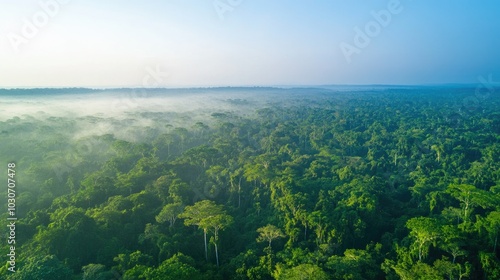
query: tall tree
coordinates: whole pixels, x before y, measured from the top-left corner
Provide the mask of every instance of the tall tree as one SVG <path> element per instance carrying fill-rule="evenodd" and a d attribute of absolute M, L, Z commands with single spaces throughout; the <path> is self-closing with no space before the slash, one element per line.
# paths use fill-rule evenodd
<path fill-rule="evenodd" d="M 182 204 L 177 202 L 175 203 L 166 204 L 161 211 L 156 217 L 156 221 L 160 223 L 165 223 L 163 222 L 169 221 L 169 227 L 173 227 L 177 218 L 182 211 L 183 210 L 182 205 Z"/>
<path fill-rule="evenodd" d="M 218 212 L 218 207 L 214 202 L 207 200 L 203 200 L 198 202 L 191 206 L 186 206 L 183 213 L 179 214 L 179 218 L 184 218 L 184 224 L 187 226 L 195 225 L 203 229 L 204 234 L 205 256 L 207 261 L 208 259 L 207 232 L 209 226 L 204 221 L 204 220 L 210 212 L 211 213 Z"/>
<path fill-rule="evenodd" d="M 218 254 L 218 248 L 217 243 L 219 235 L 218 235 L 220 230 L 225 228 L 231 224 L 234 219 L 224 211 L 222 205 L 218 205 L 209 200 L 202 200 L 191 206 L 186 206 L 183 213 L 178 216 L 181 218 L 185 218 L 184 222 L 186 226 L 195 225 L 203 229 L 204 233 L 205 256 L 208 261 L 207 236 L 208 229 L 212 229 L 214 236 L 213 244 L 214 244 L 216 251 L 217 265 L 219 261 Z"/>
<path fill-rule="evenodd" d="M 257 231 L 259 235 L 257 239 L 258 242 L 268 241 L 268 245 L 270 249 L 271 248 L 271 244 L 274 239 L 285 237 L 283 233 L 280 229 L 273 225 L 269 224 L 265 226 L 257 229 Z"/>
<path fill-rule="evenodd" d="M 216 259 L 217 267 L 219 267 L 218 241 L 219 239 L 219 231 L 230 226 L 233 222 L 233 218 L 224 211 L 223 210 L 218 213 L 213 212 L 208 215 L 208 217 L 203 220 L 202 219 L 202 224 L 212 229 L 214 236 L 212 243 L 214 244 L 215 248 Z"/>
<path fill-rule="evenodd" d="M 437 220 L 432 218 L 422 217 L 416 217 L 418 218 L 413 218 L 407 221 L 406 225 L 409 230 L 410 228 L 410 234 L 415 240 L 415 248 L 418 253 L 418 260 L 421 261 L 427 256 L 430 244 L 436 241 L 441 235 L 440 231 L 440 227 Z"/>

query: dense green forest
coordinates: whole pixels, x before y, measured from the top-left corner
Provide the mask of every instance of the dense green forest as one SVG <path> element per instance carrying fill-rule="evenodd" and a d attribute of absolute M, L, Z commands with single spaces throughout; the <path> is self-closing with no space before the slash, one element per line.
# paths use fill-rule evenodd
<path fill-rule="evenodd" d="M 102 114 L 57 116 L 47 112 L 34 112 L 16 116 L 3 116 L 0 125 L 2 181 L 6 181 L 7 162 L 15 162 L 17 171 L 16 274 L 8 271 L 8 264 L 0 267 L 0 279 L 388 279 L 500 279 L 500 102 L 497 91 L 479 93 L 473 88 L 423 88 L 419 87 L 348 91 L 325 89 L 299 89 L 281 90 L 267 98 L 257 89 L 231 98 L 229 88 L 218 98 L 220 107 L 180 112 L 136 110 L 119 117 Z M 4 237 L 0 249 L 6 262 L 10 246 Z M 0 199 L 1 209 L 7 209 L 7 199 Z M 1 219 L 5 222 L 9 214 L 2 210 Z M 4 225 L 2 234 L 9 236 Z"/>

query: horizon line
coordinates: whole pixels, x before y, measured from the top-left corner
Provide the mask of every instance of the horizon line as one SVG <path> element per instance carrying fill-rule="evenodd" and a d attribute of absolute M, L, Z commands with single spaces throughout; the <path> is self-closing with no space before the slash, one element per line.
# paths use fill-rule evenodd
<path fill-rule="evenodd" d="M 373 83 L 371 84 L 321 84 L 299 85 L 238 85 L 204 86 L 186 86 L 164 87 L 149 87 L 117 86 L 104 87 L 82 86 L 44 86 L 22 87 L 0 87 L 1 90 L 23 90 L 46 89 L 75 89 L 98 90 L 136 89 L 155 90 L 159 90 L 163 89 L 167 90 L 184 89 L 225 89 L 236 88 L 259 89 L 271 88 L 278 89 L 310 88 L 339 87 L 417 87 L 463 87 L 476 86 L 476 83 L 439 83 L 417 84 L 399 84 Z"/>

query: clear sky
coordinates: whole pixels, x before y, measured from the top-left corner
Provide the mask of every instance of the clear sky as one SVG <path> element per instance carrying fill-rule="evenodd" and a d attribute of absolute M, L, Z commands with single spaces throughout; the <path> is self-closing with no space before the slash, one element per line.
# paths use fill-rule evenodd
<path fill-rule="evenodd" d="M 0 0 L 0 87 L 125 87 L 158 86 L 164 87 L 302 85 L 346 84 L 401 84 L 478 83 L 478 77 L 492 75 L 493 80 L 500 82 L 500 1 L 496 0 L 418 0 L 318 0 L 314 1 L 282 0 L 76 0 Z"/>

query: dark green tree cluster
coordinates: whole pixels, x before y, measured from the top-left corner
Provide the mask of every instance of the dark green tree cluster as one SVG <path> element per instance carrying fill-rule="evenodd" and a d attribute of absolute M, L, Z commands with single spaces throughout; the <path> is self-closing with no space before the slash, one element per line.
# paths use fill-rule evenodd
<path fill-rule="evenodd" d="M 351 93 L 314 91 L 304 93 L 290 91 L 280 100 L 264 104 L 230 100 L 230 106 L 252 108 L 255 112 L 246 116 L 235 111 L 214 111 L 202 122 L 195 118 L 182 127 L 164 123 L 170 112 L 149 114 L 155 125 L 144 128 L 136 141 L 121 139 L 111 132 L 70 143 L 70 131 L 77 127 L 72 119 L 46 119 L 14 118 L 0 123 L 0 128 L 6 140 L 17 135 L 61 130 L 58 137 L 69 142 L 62 147 L 55 136 L 40 137 L 31 154 L 24 152 L 19 160 L 27 187 L 20 191 L 19 203 L 24 208 L 18 224 L 18 273 L 12 275 L 0 267 L 0 279 L 457 279 L 500 279 L 500 273 L 500 127 L 499 98 L 492 95 L 477 108 L 466 108 L 461 102 L 471 91 L 464 89 L 404 89 Z M 15 146 L 12 142 L 2 153 L 11 157 Z M 57 167 L 67 167 L 67 172 L 58 172 Z"/>

